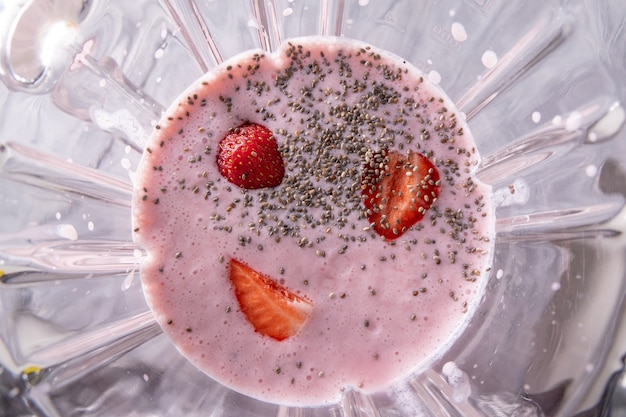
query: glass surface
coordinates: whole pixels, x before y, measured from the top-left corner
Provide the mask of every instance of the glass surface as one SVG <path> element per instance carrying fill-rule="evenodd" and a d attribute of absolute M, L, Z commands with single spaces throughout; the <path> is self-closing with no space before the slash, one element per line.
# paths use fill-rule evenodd
<path fill-rule="evenodd" d="M 625 292 L 626 168 L 625 95 L 626 81 L 626 11 L 621 0 L 533 1 L 484 0 L 380 1 L 371 0 L 129 1 L 0 1 L 0 282 L 0 415 L 13 416 L 170 416 L 174 415 L 249 416 L 572 416 L 592 387 L 611 347 Z M 132 242 L 130 226 L 131 183 L 145 140 L 161 113 L 185 87 L 207 70 L 239 52 L 258 47 L 271 51 L 289 37 L 315 34 L 344 36 L 368 42 L 408 59 L 444 89 L 466 116 L 483 158 L 478 177 L 494 186 L 497 206 L 496 254 L 486 296 L 471 324 L 448 352 L 429 368 L 374 396 L 348 392 L 340 403 L 323 408 L 291 408 L 258 402 L 222 387 L 187 363 L 161 332 L 143 298 L 137 267 L 144 252 Z"/>

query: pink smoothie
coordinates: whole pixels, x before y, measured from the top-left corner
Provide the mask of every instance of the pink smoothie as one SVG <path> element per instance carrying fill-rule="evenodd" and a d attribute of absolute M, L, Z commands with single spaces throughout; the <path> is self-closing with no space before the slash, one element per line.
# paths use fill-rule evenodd
<path fill-rule="evenodd" d="M 227 61 L 196 82 L 171 106 L 151 137 L 138 170 L 133 201 L 134 237 L 149 253 L 140 270 L 147 300 L 159 323 L 180 352 L 206 374 L 234 390 L 265 401 L 300 406 L 322 405 L 338 401 L 347 388 L 375 392 L 423 367 L 443 352 L 463 329 L 481 297 L 489 271 L 495 231 L 490 188 L 472 176 L 479 159 L 470 131 L 443 91 L 429 83 L 418 70 L 400 58 L 367 45 L 343 39 L 314 37 L 293 39 L 271 54 L 261 51 L 246 52 Z M 386 242 L 370 228 L 361 203 L 361 165 L 367 151 L 382 148 L 419 152 L 429 157 L 441 174 L 440 196 L 423 220 L 396 240 Z M 312 302 L 313 311 L 299 333 L 280 342 L 257 333 L 242 313 L 229 278 L 228 264 L 234 257 Z M 248 122 L 264 125 L 276 135 L 287 174 L 278 188 L 243 191 L 220 176 L 216 164 L 217 143 L 229 130 Z"/>

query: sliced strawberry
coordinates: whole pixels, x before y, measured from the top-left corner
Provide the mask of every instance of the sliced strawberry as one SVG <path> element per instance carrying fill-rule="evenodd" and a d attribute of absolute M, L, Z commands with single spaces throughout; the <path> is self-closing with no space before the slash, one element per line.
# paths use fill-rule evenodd
<path fill-rule="evenodd" d="M 281 341 L 292 336 L 298 332 L 312 312 L 312 303 L 292 293 L 269 277 L 254 270 L 245 264 L 235 259 L 230 259 L 230 279 L 234 287 L 236 296 L 241 310 L 257 332 L 263 335 L 268 336 L 276 340 Z"/>
<path fill-rule="evenodd" d="M 429 159 L 421 154 L 409 151 L 406 156 L 390 150 L 382 150 L 367 154 L 364 162 L 362 178 L 362 197 L 368 219 L 377 233 L 389 240 L 398 238 L 423 218 L 426 212 L 438 198 L 440 190 L 440 178 L 437 169 Z"/>
<path fill-rule="evenodd" d="M 270 130 L 263 126 L 256 124 L 247 123 L 239 127 L 231 130 L 219 143 L 217 155 L 217 164 L 220 174 L 233 184 L 245 189 L 255 189 L 278 186 L 282 182 L 285 171 L 283 160 L 278 147 L 276 139 Z"/>

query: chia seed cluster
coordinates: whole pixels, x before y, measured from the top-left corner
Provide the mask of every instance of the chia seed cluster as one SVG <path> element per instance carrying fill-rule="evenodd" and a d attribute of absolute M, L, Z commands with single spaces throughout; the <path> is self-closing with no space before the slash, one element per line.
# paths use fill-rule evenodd
<path fill-rule="evenodd" d="M 278 128 L 274 130 L 287 171 L 280 186 L 258 191 L 247 191 L 230 185 L 222 178 L 209 178 L 202 165 L 216 163 L 211 149 L 226 132 L 216 132 L 211 127 L 211 119 L 196 129 L 209 140 L 201 153 L 193 153 L 185 138 L 189 127 L 184 124 L 198 109 L 206 106 L 216 97 L 202 97 L 202 89 L 187 98 L 178 115 L 169 117 L 169 122 L 183 122 L 176 135 L 160 142 L 158 146 L 179 146 L 190 165 L 197 166 L 202 183 L 193 178 L 179 178 L 175 187 L 179 192 L 191 192 L 207 200 L 207 212 L 218 212 L 211 217 L 228 238 L 237 239 L 242 246 L 252 243 L 255 235 L 266 233 L 278 242 L 289 237 L 300 247 L 314 249 L 317 256 L 326 257 L 323 242 L 332 235 L 346 242 L 337 253 L 342 254 L 349 250 L 351 242 L 381 240 L 368 222 L 362 196 L 364 164 L 371 162 L 372 153 L 387 149 L 420 152 L 431 160 L 440 172 L 442 193 L 462 193 L 470 197 L 461 209 L 434 204 L 423 218 L 458 244 L 455 248 L 435 248 L 429 256 L 438 264 L 445 259 L 453 264 L 458 250 L 481 251 L 480 247 L 468 242 L 468 235 L 473 233 L 477 216 L 485 216 L 483 195 L 474 195 L 474 183 L 470 173 L 477 160 L 474 149 L 465 147 L 464 132 L 455 113 L 446 108 L 443 98 L 432 94 L 432 87 L 423 88 L 424 78 L 407 76 L 408 69 L 397 66 L 366 47 L 355 50 L 340 50 L 332 57 L 322 51 L 316 56 L 302 45 L 290 44 L 283 57 L 289 65 L 275 71 L 272 84 L 255 76 L 265 70 L 266 55 L 253 54 L 247 65 L 226 66 L 224 84 L 233 86 L 217 96 L 218 107 L 211 111 L 211 118 L 231 116 L 238 106 L 235 96 L 249 97 L 259 122 L 277 122 L 297 129 Z M 247 223 L 248 233 L 229 237 L 233 229 L 227 214 L 240 205 L 246 209 L 243 220 Z M 435 245 L 438 236 L 424 236 L 414 233 L 387 244 L 400 245 L 408 250 L 422 240 L 427 246 Z M 164 185 L 150 193 L 146 190 L 142 200 L 158 205 L 160 195 L 169 192 L 169 185 Z M 465 279 L 474 280 L 478 273 L 466 264 L 461 271 Z M 214 195 L 217 189 L 227 190 L 228 200 Z M 339 75 L 339 83 L 327 83 L 330 74 Z M 293 82 L 303 82 L 298 94 L 293 94 Z M 235 124 L 249 120 L 235 116 Z M 418 232 L 424 227 L 419 223 L 412 228 Z M 162 165 L 154 165 L 154 171 L 163 171 Z M 446 154 L 435 151 L 443 145 Z M 489 239 L 481 236 L 471 242 Z"/>

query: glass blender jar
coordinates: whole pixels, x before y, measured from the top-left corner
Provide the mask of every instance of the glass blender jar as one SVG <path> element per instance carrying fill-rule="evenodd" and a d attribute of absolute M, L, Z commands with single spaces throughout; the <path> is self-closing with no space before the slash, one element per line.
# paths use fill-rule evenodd
<path fill-rule="evenodd" d="M 615 374 L 602 397 L 603 387 L 618 364 L 613 360 L 626 350 L 623 319 L 626 170 L 625 96 L 626 84 L 626 10 L 619 0 L 540 1 L 454 0 L 380 2 L 373 0 L 274 0 L 224 1 L 141 0 L 136 2 L 85 0 L 6 1 L 0 4 L 0 209 L 0 416 L 208 415 L 217 416 L 566 416 L 619 412 L 620 374 Z M 343 36 L 364 41 L 405 58 L 443 88 L 466 117 L 483 158 L 476 175 L 493 186 L 497 220 L 496 249 L 486 295 L 469 326 L 441 358 L 376 396 L 349 391 L 339 403 L 321 407 L 299 408 L 261 402 L 232 391 L 207 377 L 184 359 L 162 333 L 144 299 L 138 269 L 144 250 L 132 242 L 130 223 L 131 182 L 146 140 L 164 110 L 192 81 L 233 55 L 255 47 L 271 52 L 287 39 L 307 35 Z"/>

